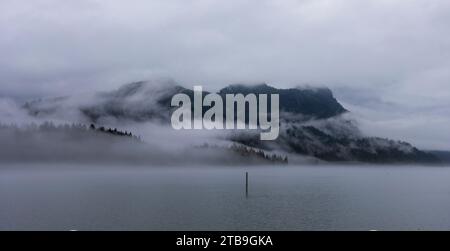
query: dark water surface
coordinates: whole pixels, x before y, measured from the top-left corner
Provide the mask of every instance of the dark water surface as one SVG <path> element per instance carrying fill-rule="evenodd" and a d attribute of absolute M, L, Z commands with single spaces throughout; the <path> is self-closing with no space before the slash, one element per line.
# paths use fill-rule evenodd
<path fill-rule="evenodd" d="M 450 229 L 450 168 L 442 167 L 357 166 L 249 167 L 180 167 L 162 168 L 53 165 L 0 165 L 0 230 L 220 230 L 435 230 Z M 245 171 L 249 172 L 249 198 L 245 197 Z"/>

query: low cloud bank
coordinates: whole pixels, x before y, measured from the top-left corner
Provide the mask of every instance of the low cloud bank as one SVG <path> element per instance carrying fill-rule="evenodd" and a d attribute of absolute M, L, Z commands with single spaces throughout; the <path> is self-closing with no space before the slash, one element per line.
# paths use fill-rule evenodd
<path fill-rule="evenodd" d="M 183 147 L 160 146 L 161 141 L 147 143 L 139 137 L 114 129 L 93 129 L 83 125 L 71 125 L 65 124 L 55 125 L 49 122 L 40 125 L 32 124 L 25 126 L 19 126 L 0 125 L 0 163 L 93 163 L 117 165 L 134 165 L 165 166 L 176 165 L 214 165 L 265 164 L 274 163 L 270 159 L 262 158 L 256 154 L 249 154 L 235 147 L 230 147 L 230 144 L 220 146 L 206 147 L 187 145 Z M 178 140 L 179 145 L 184 144 Z"/>

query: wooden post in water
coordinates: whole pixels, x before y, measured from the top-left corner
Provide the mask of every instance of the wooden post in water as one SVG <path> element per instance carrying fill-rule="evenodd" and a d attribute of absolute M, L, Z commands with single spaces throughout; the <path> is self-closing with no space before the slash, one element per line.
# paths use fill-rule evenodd
<path fill-rule="evenodd" d="M 246 172 L 246 197 L 248 197 L 248 172 Z"/>

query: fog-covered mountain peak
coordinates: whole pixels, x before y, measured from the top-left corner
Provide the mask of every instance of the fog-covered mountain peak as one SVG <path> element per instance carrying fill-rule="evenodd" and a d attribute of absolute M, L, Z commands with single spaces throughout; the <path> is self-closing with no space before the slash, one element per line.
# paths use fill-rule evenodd
<path fill-rule="evenodd" d="M 165 79 L 161 80 L 153 80 L 133 82 L 124 85 L 115 90 L 89 95 L 89 97 L 66 97 L 51 99 L 40 99 L 32 102 L 28 102 L 24 107 L 32 116 L 47 116 L 51 118 L 58 115 L 61 109 L 74 109 L 81 113 L 89 121 L 96 122 L 105 117 L 109 119 L 122 119 L 136 121 L 143 121 L 155 119 L 160 119 L 167 120 L 170 115 L 170 101 L 173 95 L 180 93 L 188 94 L 192 99 L 193 95 L 193 91 L 182 86 L 170 79 Z M 280 98 L 280 111 L 286 113 L 302 116 L 306 118 L 314 118 L 319 119 L 330 118 L 346 112 L 345 108 L 335 99 L 332 93 L 328 88 L 314 89 L 300 89 L 296 88 L 286 89 L 279 89 L 264 83 L 259 84 L 234 84 L 221 89 L 218 93 L 221 95 L 241 93 L 245 95 L 252 93 L 257 95 L 262 94 L 279 94 Z M 208 90 L 203 90 L 205 94 Z"/>
<path fill-rule="evenodd" d="M 367 137 L 361 133 L 356 122 L 351 117 L 347 111 L 335 98 L 332 91 L 325 87 L 314 88 L 300 87 L 284 89 L 271 86 L 265 83 L 258 84 L 233 84 L 222 89 L 217 93 L 222 96 L 229 94 L 278 94 L 280 103 L 280 134 L 277 140 L 262 143 L 257 135 L 244 130 L 223 139 L 259 149 L 265 149 L 271 151 L 280 151 L 292 154 L 305 155 L 328 161 L 397 162 L 431 162 L 436 161 L 434 157 L 415 148 L 408 143 L 373 137 Z M 180 93 L 185 93 L 193 100 L 193 90 L 184 87 L 171 80 L 152 80 L 129 83 L 109 92 L 97 93 L 84 97 L 65 97 L 50 99 L 42 99 L 27 103 L 24 107 L 30 115 L 51 120 L 63 120 L 69 116 L 72 122 L 103 124 L 113 126 L 117 124 L 127 124 L 137 126 L 154 122 L 170 131 L 170 121 L 171 111 L 175 108 L 170 105 L 173 95 Z M 193 143 L 189 139 L 185 139 L 186 147 Z M 209 90 L 203 89 L 205 95 Z M 193 132 L 186 132 L 187 136 Z"/>
<path fill-rule="evenodd" d="M 280 108 L 281 111 L 295 114 L 300 114 L 308 117 L 321 119 L 333 117 L 345 113 L 347 111 L 336 99 L 330 89 L 325 87 L 315 88 L 307 88 L 306 86 L 302 88 L 294 88 L 282 89 L 273 87 L 264 83 L 251 85 L 237 84 L 228 86 L 220 90 L 219 93 L 223 95 L 241 93 L 245 95 L 252 93 L 257 94 L 279 94 Z"/>
<path fill-rule="evenodd" d="M 174 80 L 168 79 L 162 80 L 153 80 L 139 81 L 126 84 L 123 85 L 117 89 L 109 92 L 103 93 L 103 96 L 107 96 L 119 98 L 126 98 L 134 96 L 151 96 L 166 93 L 169 91 L 177 90 L 181 88 Z"/>

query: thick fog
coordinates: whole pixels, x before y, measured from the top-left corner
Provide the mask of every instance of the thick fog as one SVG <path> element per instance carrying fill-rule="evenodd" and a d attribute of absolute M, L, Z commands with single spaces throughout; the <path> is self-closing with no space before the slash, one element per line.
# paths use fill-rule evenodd
<path fill-rule="evenodd" d="M 140 0 L 123 2 L 118 0 L 104 1 L 89 0 L 73 1 L 41 0 L 32 1 L 2 0 L 0 6 L 0 96 L 21 101 L 37 97 L 64 96 L 75 93 L 88 93 L 94 90 L 110 90 L 124 83 L 157 77 L 171 77 L 188 87 L 198 83 L 213 90 L 234 82 L 267 82 L 278 87 L 294 86 L 299 84 L 324 85 L 338 91 L 337 98 L 360 117 L 362 129 L 373 134 L 407 140 L 423 148 L 434 149 L 450 149 L 450 133 L 448 129 L 450 110 L 450 32 L 450 2 L 443 0 L 348 0 L 228 1 Z M 2 99 L 1 105 L 9 107 L 12 101 Z"/>
<path fill-rule="evenodd" d="M 150 133 L 147 126 L 147 140 L 143 140 L 141 136 L 129 135 L 127 131 L 113 131 L 93 129 L 83 125 L 71 124 L 55 124 L 47 122 L 41 124 L 13 125 L 0 125 L 0 164 L 11 163 L 67 163 L 133 165 L 160 166 L 174 165 L 178 166 L 183 165 L 234 165 L 273 164 L 273 162 L 255 155 L 251 156 L 241 154 L 234 147 L 234 143 L 216 140 L 212 137 L 206 138 L 197 134 L 197 138 L 187 137 L 187 134 L 177 135 L 162 128 L 158 127 L 154 133 Z M 295 160 L 305 162 L 308 158 L 299 157 Z M 205 144 L 206 139 L 210 145 L 201 145 Z"/>

